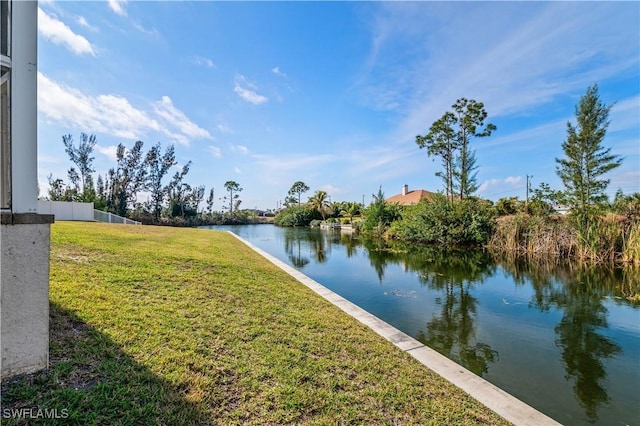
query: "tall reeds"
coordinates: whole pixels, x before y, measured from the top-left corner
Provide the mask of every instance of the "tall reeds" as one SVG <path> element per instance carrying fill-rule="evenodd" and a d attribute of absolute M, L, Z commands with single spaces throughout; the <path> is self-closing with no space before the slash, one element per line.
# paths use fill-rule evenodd
<path fill-rule="evenodd" d="M 488 245 L 490 249 L 506 253 L 513 253 L 535 258 L 554 256 L 570 258 L 589 263 L 623 263 L 640 265 L 640 221 L 613 215 L 601 216 L 589 214 L 559 217 L 530 216 L 522 213 L 512 216 L 502 217 L 497 221 L 497 225 Z"/>
<path fill-rule="evenodd" d="M 522 214 L 518 214 L 514 216 L 502 217 L 497 221 L 497 225 L 488 245 L 492 249 L 503 252 L 529 256 L 538 258 L 552 256 L 573 256 L 577 249 L 577 241 L 575 233 L 564 221 L 560 220 Z"/>
<path fill-rule="evenodd" d="M 627 229 L 623 236 L 622 243 L 622 261 L 629 264 L 640 265 L 640 220 L 630 222 L 626 225 Z"/>

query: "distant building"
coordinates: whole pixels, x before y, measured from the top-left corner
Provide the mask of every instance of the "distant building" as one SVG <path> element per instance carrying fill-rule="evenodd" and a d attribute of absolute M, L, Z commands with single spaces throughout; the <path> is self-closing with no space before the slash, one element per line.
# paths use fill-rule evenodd
<path fill-rule="evenodd" d="M 409 191 L 408 185 L 404 184 L 402 188 L 402 192 L 398 194 L 386 199 L 385 201 L 390 204 L 413 205 L 424 199 L 428 199 L 432 197 L 435 193 L 420 189 L 414 190 Z"/>

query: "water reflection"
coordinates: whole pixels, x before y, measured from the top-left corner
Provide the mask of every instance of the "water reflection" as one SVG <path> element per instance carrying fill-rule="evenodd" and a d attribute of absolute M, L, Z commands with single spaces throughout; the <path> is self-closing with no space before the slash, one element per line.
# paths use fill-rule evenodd
<path fill-rule="evenodd" d="M 285 251 L 293 265 L 299 268 L 306 266 L 311 260 L 302 253 L 310 252 L 315 260 L 319 263 L 324 263 L 327 259 L 327 250 L 330 250 L 331 245 L 326 243 L 325 239 L 326 235 L 319 229 L 310 229 L 305 234 L 307 238 L 301 239 L 299 230 L 295 228 L 284 228 L 284 239 Z M 305 250 L 302 249 L 304 244 Z"/>
<path fill-rule="evenodd" d="M 611 401 L 607 391 L 607 373 L 605 367 L 605 360 L 621 354 L 622 348 L 602 333 L 609 328 L 607 318 L 608 311 L 602 302 L 611 296 L 620 302 L 626 291 L 634 291 L 633 286 L 619 284 L 631 282 L 623 277 L 633 275 L 632 269 L 618 269 L 589 266 L 561 265 L 550 263 L 526 263 L 520 260 L 513 260 L 502 263 L 504 268 L 512 271 L 521 284 L 526 276 L 536 292 L 529 305 L 544 311 L 555 308 L 563 312 L 563 317 L 554 329 L 557 335 L 556 344 L 561 350 L 567 380 L 573 380 L 573 389 L 589 420 L 595 423 L 598 419 L 598 407 Z"/>
<path fill-rule="evenodd" d="M 637 424 L 639 420 L 637 388 L 640 384 L 638 371 L 640 302 L 640 274 L 638 269 L 594 267 L 566 264 L 534 262 L 516 258 L 495 257 L 484 251 L 445 251 L 430 247 L 389 245 L 378 239 L 359 239 L 356 235 L 310 229 L 276 229 L 280 247 L 271 246 L 275 251 L 283 248 L 289 261 L 309 274 L 319 273 L 323 283 L 338 292 L 362 292 L 354 297 L 363 308 L 387 317 L 387 321 L 410 325 L 408 332 L 422 342 L 481 376 L 495 378 L 501 375 L 522 375 L 522 379 L 506 379 L 501 382 L 514 387 L 506 391 L 527 396 L 527 386 L 539 386 L 540 406 L 536 400 L 527 401 L 543 411 L 552 412 L 563 423 Z M 407 299 L 382 297 L 382 288 L 401 285 L 417 294 L 413 302 Z M 354 275 L 363 276 L 371 273 L 377 288 L 348 282 L 344 268 L 360 268 Z M 536 361 L 538 370 L 548 365 L 550 373 L 539 379 L 540 371 L 525 371 L 537 354 L 546 358 Z M 504 298 L 520 297 L 519 303 L 503 304 Z M 567 396 L 551 395 L 546 386 L 553 386 L 553 392 L 563 391 Z M 411 319 L 396 319 L 402 316 L 420 319 L 416 326 Z M 529 341 L 521 333 L 535 333 Z M 509 339 L 516 339 L 517 343 L 510 345 Z M 541 348 L 527 345 L 547 345 Z"/>
<path fill-rule="evenodd" d="M 495 268 L 486 254 L 479 251 L 461 252 L 446 252 L 431 250 L 428 257 L 422 266 L 419 276 L 422 283 L 432 289 L 443 292 L 443 300 L 437 303 L 443 307 L 439 315 L 434 313 L 424 332 L 420 332 L 417 339 L 463 365 L 476 374 L 481 376 L 488 371 L 488 365 L 498 359 L 498 353 L 488 344 L 477 340 L 475 321 L 477 315 L 476 298 L 471 295 L 471 290 L 494 272 Z"/>
<path fill-rule="evenodd" d="M 495 266 L 488 254 L 481 251 L 453 251 L 439 250 L 432 247 L 399 245 L 389 246 L 383 241 L 374 239 L 366 239 L 363 243 L 368 253 L 370 261 L 382 282 L 385 268 L 391 264 L 401 264 L 405 271 L 415 271 L 420 282 L 430 289 L 442 294 L 436 298 L 436 304 L 440 306 L 440 312 L 434 312 L 425 329 L 418 332 L 416 339 L 464 366 L 479 376 L 487 372 L 490 364 L 498 359 L 498 353 L 488 343 L 477 341 L 475 321 L 477 313 L 476 305 L 477 300 L 471 293 L 474 286 L 479 285 L 489 276 L 495 272 Z"/>

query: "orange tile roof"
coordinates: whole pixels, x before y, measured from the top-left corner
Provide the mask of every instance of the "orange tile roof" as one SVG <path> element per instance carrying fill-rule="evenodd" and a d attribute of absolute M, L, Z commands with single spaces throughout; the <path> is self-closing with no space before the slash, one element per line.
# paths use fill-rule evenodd
<path fill-rule="evenodd" d="M 398 194 L 393 196 L 385 200 L 388 204 L 395 203 L 402 205 L 408 205 L 417 204 L 420 200 L 432 197 L 433 193 L 425 190 L 417 190 L 409 191 L 406 195 Z"/>

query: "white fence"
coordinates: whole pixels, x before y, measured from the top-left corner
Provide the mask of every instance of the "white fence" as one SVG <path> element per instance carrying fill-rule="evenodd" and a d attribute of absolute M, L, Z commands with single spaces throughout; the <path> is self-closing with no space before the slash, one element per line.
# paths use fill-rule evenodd
<path fill-rule="evenodd" d="M 68 202 L 58 201 L 38 200 L 38 213 L 43 214 L 52 214 L 55 216 L 55 220 L 89 221 L 94 221 L 93 207 L 93 203 Z"/>
<path fill-rule="evenodd" d="M 93 210 L 93 220 L 101 222 L 115 223 L 126 224 L 140 225 L 143 223 L 116 215 L 112 213 L 98 210 Z"/>
<path fill-rule="evenodd" d="M 93 203 L 70 202 L 58 201 L 38 200 L 38 213 L 43 214 L 53 214 L 56 220 L 83 221 L 93 221 L 113 223 L 141 225 L 142 223 L 110 213 L 94 209 Z"/>

